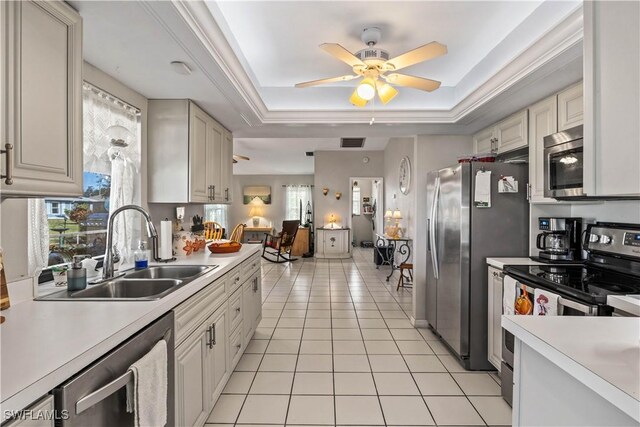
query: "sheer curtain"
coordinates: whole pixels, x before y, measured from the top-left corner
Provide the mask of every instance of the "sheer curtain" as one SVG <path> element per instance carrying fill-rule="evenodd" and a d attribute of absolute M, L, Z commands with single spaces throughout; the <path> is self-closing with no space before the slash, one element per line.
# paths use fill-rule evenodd
<path fill-rule="evenodd" d="M 83 127 L 84 171 L 102 174 L 111 176 L 109 207 L 109 213 L 126 204 L 139 203 L 138 185 L 141 157 L 140 136 L 138 120 L 139 110 L 86 83 L 83 87 Z M 122 263 L 133 262 L 134 235 L 139 237 L 140 221 L 135 220 L 132 212 L 125 212 L 117 217 L 114 223 L 113 242 L 120 254 Z M 111 144 L 115 127 L 119 129 L 119 136 L 125 135 L 126 146 L 118 146 Z"/>
<path fill-rule="evenodd" d="M 285 210 L 286 220 L 293 220 L 300 219 L 303 224 L 305 221 L 305 215 L 307 204 L 310 202 L 313 210 L 312 191 L 312 185 L 285 185 Z M 299 209 L 301 205 L 303 209 Z"/>
<path fill-rule="evenodd" d="M 28 199 L 28 234 L 29 238 L 28 243 L 28 273 L 34 277 L 38 277 L 42 270 L 48 266 L 49 242 L 49 230 L 45 203 L 44 199 Z"/>

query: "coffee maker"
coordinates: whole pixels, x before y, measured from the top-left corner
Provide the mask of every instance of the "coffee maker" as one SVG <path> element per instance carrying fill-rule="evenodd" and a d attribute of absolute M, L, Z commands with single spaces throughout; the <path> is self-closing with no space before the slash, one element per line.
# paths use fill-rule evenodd
<path fill-rule="evenodd" d="M 548 262 L 579 261 L 582 259 L 581 252 L 582 218 L 563 218 L 541 217 L 538 218 L 539 228 L 542 232 L 537 235 L 536 246 L 540 250 L 538 258 L 542 261 Z"/>

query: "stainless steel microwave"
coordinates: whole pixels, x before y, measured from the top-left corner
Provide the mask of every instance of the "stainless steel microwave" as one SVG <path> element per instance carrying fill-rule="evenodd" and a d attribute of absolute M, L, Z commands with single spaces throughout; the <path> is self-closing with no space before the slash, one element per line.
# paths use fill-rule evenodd
<path fill-rule="evenodd" d="M 572 128 L 544 137 L 544 196 L 559 199 L 568 198 L 581 198 L 585 196 L 583 188 L 584 177 L 583 148 L 583 125 Z"/>

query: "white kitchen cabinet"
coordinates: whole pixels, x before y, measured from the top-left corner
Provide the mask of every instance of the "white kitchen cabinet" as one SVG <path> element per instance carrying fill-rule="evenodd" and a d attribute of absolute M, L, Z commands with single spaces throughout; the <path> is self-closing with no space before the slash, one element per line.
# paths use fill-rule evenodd
<path fill-rule="evenodd" d="M 47 420 L 47 415 L 54 414 L 54 401 L 52 395 L 47 395 L 36 402 L 24 410 L 26 414 L 32 414 L 31 418 L 17 419 L 10 421 L 3 425 L 3 427 L 54 427 L 55 424 L 53 418 Z"/>
<path fill-rule="evenodd" d="M 261 279 L 260 274 L 256 273 L 244 283 L 242 288 L 243 316 L 243 322 L 245 341 L 248 343 L 254 334 L 255 330 L 261 319 Z"/>
<path fill-rule="evenodd" d="M 473 135 L 474 154 L 480 154 L 493 152 L 494 148 L 495 136 L 495 132 L 494 134 L 495 127 L 491 126 Z"/>
<path fill-rule="evenodd" d="M 183 426 L 192 426 L 203 425 L 215 401 L 221 392 L 227 377 L 228 356 L 227 345 L 227 307 L 224 305 L 219 308 L 201 324 L 199 328 L 175 349 L 176 373 L 176 425 Z"/>
<path fill-rule="evenodd" d="M 563 131 L 583 124 L 583 113 L 584 109 L 583 94 L 583 83 L 581 80 L 580 82 L 558 93 L 557 101 L 558 107 L 558 131 Z"/>
<path fill-rule="evenodd" d="M 222 197 L 226 203 L 232 203 L 233 201 L 232 185 L 233 167 L 233 138 L 231 133 L 225 130 L 223 134 L 221 156 L 220 158 L 221 162 L 221 185 Z"/>
<path fill-rule="evenodd" d="M 229 203 L 224 197 L 225 193 L 223 186 L 221 163 L 224 134 L 229 132 L 193 102 L 188 100 L 148 100 L 148 138 L 149 202 L 156 203 Z"/>
<path fill-rule="evenodd" d="M 0 2 L 0 68 L 2 101 L 0 105 L 0 142 L 2 150 L 9 148 L 2 156 L 1 179 L 0 187 L 3 196 L 82 196 L 83 159 L 82 136 L 82 20 L 79 14 L 63 1 L 17 1 L 13 2 Z M 10 175 L 11 179 L 5 179 L 5 175 Z"/>
<path fill-rule="evenodd" d="M 495 149 L 499 154 L 523 148 L 528 146 L 528 140 L 527 125 L 528 121 L 527 110 L 525 109 L 497 123 L 494 132 L 496 140 Z"/>
<path fill-rule="evenodd" d="M 339 229 L 323 228 L 318 228 L 316 233 L 317 235 L 317 242 L 316 257 L 321 258 L 348 258 L 351 256 L 350 251 L 350 229 L 346 228 Z"/>
<path fill-rule="evenodd" d="M 553 95 L 529 107 L 528 112 L 529 117 L 528 121 L 529 159 L 529 199 L 531 203 L 558 203 L 555 199 L 544 197 L 544 137 L 557 132 L 558 118 L 557 110 L 558 102 L 558 97 Z"/>
<path fill-rule="evenodd" d="M 207 389 L 207 372 L 210 364 L 209 351 L 209 324 L 203 323 L 197 330 L 175 349 L 175 362 L 176 388 L 175 392 L 176 404 L 175 412 L 176 416 L 176 426 L 199 426 L 204 424 L 210 408 L 210 396 Z"/>
<path fill-rule="evenodd" d="M 613 196 L 640 197 L 640 144 L 638 140 L 640 133 L 640 78 L 640 2 L 613 1 L 609 2 L 584 2 L 584 14 L 584 191 L 589 196 Z"/>
<path fill-rule="evenodd" d="M 500 373 L 502 356 L 502 329 L 501 325 L 502 305 L 503 279 L 504 276 L 503 271 L 489 265 L 488 270 L 488 360 Z"/>

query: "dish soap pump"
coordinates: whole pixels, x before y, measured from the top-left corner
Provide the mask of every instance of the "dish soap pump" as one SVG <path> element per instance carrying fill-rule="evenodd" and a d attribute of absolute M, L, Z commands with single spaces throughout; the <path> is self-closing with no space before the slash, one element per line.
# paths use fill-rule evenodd
<path fill-rule="evenodd" d="M 135 268 L 137 270 L 146 269 L 148 266 L 148 253 L 146 247 L 146 242 L 142 240 L 139 241 L 138 249 L 134 252 Z"/>
<path fill-rule="evenodd" d="M 90 257 L 86 255 L 73 255 L 73 261 L 70 268 L 67 272 L 67 291 L 76 291 L 81 290 L 86 288 L 87 284 L 87 270 L 83 266 L 82 261 L 86 258 Z"/>

